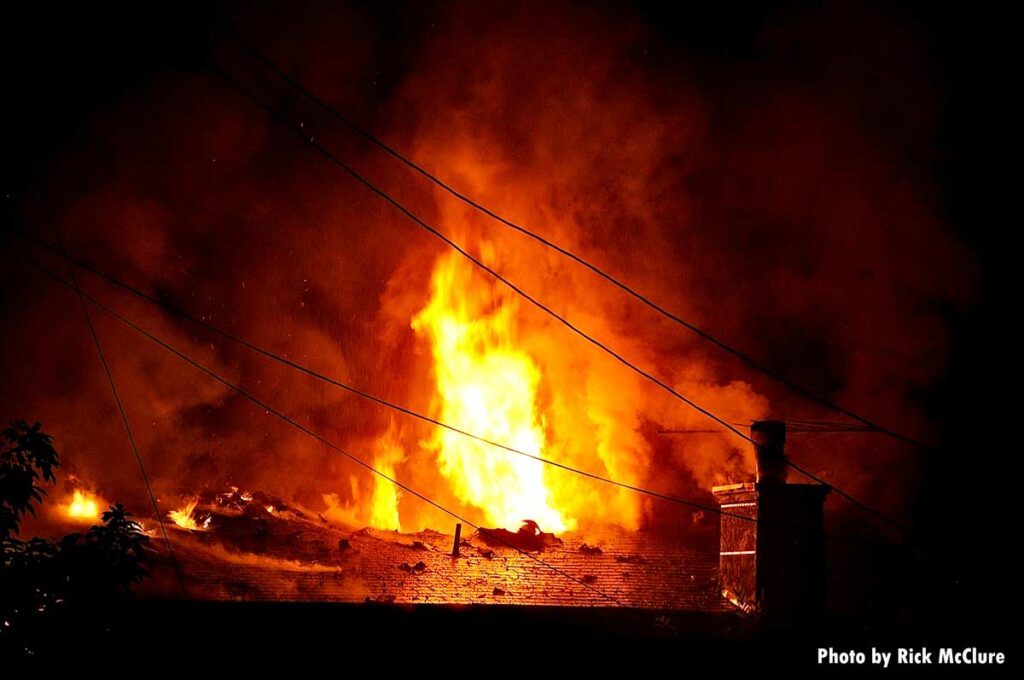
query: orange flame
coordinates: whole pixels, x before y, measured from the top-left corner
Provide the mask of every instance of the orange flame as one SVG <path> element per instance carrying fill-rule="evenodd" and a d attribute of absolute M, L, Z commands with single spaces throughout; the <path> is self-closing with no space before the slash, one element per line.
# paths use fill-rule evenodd
<path fill-rule="evenodd" d="M 379 475 L 373 475 L 371 493 L 366 493 L 359 477 L 354 475 L 349 478 L 352 502 L 346 504 L 340 500 L 337 494 L 324 494 L 323 499 L 327 507 L 323 515 L 334 521 L 347 525 L 366 526 L 384 530 L 401 531 L 398 506 L 401 493 L 394 483 Z M 384 475 L 392 479 L 397 479 L 396 466 L 404 460 L 406 450 L 402 447 L 399 430 L 392 421 L 391 427 L 376 441 L 377 451 L 374 457 L 373 467 Z"/>
<path fill-rule="evenodd" d="M 181 528 L 194 531 L 205 531 L 209 528 L 211 520 L 209 516 L 198 522 L 194 511 L 198 504 L 198 498 L 191 501 L 181 508 L 176 510 L 172 510 L 168 512 L 168 516 L 174 524 Z"/>
<path fill-rule="evenodd" d="M 461 429 L 534 455 L 542 455 L 546 442 L 543 420 L 537 412 L 537 389 L 542 375 L 533 359 L 515 343 L 517 301 L 489 282 L 481 281 L 458 255 L 450 252 L 439 260 L 432 276 L 432 294 L 427 306 L 414 317 L 411 328 L 431 341 L 440 420 Z M 496 449 L 448 430 L 438 431 L 430 444 L 437 453 L 441 473 L 449 480 L 453 492 L 461 501 L 480 510 L 490 526 L 517 527 L 523 518 L 535 519 L 546 531 L 564 531 L 575 527 L 576 520 L 555 508 L 542 463 Z"/>
<path fill-rule="evenodd" d="M 75 490 L 71 501 L 66 505 L 66 515 L 71 518 L 78 520 L 97 521 L 100 519 L 100 509 L 102 502 L 98 497 L 79 490 Z"/>
<path fill-rule="evenodd" d="M 399 531 L 401 530 L 398 511 L 398 500 L 400 496 L 398 488 L 391 482 L 379 475 L 375 475 L 370 519 L 369 524 L 374 527 Z M 404 451 L 396 436 L 395 428 L 391 427 L 378 443 L 379 449 L 375 459 L 375 467 L 393 480 L 396 476 L 395 467 L 404 458 Z"/>

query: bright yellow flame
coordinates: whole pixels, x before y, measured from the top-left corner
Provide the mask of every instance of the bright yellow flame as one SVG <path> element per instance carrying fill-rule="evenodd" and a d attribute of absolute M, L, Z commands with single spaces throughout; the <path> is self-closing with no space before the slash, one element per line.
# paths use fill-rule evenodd
<path fill-rule="evenodd" d="M 168 516 L 174 524 L 181 528 L 196 531 L 204 531 L 209 528 L 210 518 L 208 517 L 200 523 L 196 520 L 194 512 L 198 504 L 198 498 L 191 501 L 180 509 L 168 511 Z"/>
<path fill-rule="evenodd" d="M 443 255 L 434 269 L 430 302 L 413 319 L 412 328 L 431 342 L 439 401 L 439 419 L 458 428 L 534 455 L 543 454 L 546 436 L 537 409 L 537 389 L 541 375 L 533 359 L 515 344 L 515 317 L 518 301 L 479 277 L 456 253 Z M 562 531 L 574 528 L 576 523 L 553 506 L 551 489 L 547 486 L 542 462 L 503 451 L 448 430 L 439 430 L 431 443 L 436 450 L 441 471 L 460 500 L 479 509 L 491 526 L 518 527 L 522 519 L 534 519 L 545 531 Z"/>
<path fill-rule="evenodd" d="M 399 489 L 390 481 L 379 475 L 373 475 L 374 486 L 369 524 L 373 527 L 397 531 L 401 531 L 398 510 Z M 404 459 L 404 450 L 398 440 L 393 425 L 378 443 L 378 451 L 374 460 L 375 468 L 392 479 L 396 478 L 395 465 Z"/>
<path fill-rule="evenodd" d="M 332 521 L 351 526 L 368 526 L 382 530 L 401 531 L 398 506 L 401 493 L 394 483 L 379 475 L 372 475 L 372 489 L 365 486 L 366 476 L 350 475 L 349 480 L 351 501 L 343 502 L 337 494 L 324 494 L 323 499 L 327 507 L 323 514 Z M 378 439 L 372 467 L 392 479 L 396 479 L 396 466 L 404 460 L 405 454 L 398 428 L 393 423 Z"/>
<path fill-rule="evenodd" d="M 79 490 L 75 490 L 71 501 L 66 507 L 66 514 L 70 517 L 76 519 L 93 521 L 100 519 L 100 502 L 98 498 L 88 494 Z"/>

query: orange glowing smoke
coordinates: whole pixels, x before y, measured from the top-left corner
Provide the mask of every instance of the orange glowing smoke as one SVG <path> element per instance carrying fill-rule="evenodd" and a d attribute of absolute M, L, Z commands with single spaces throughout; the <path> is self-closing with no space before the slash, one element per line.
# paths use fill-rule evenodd
<path fill-rule="evenodd" d="M 71 501 L 65 507 L 67 516 L 75 520 L 96 521 L 100 520 L 100 509 L 102 502 L 98 497 L 79 490 L 75 490 Z"/>
<path fill-rule="evenodd" d="M 455 427 L 534 455 L 545 453 L 544 422 L 537 409 L 537 389 L 542 375 L 533 359 L 516 345 L 516 324 L 517 300 L 474 276 L 471 266 L 454 252 L 441 257 L 433 271 L 431 300 L 412 321 L 413 330 L 430 340 L 434 360 L 439 419 Z M 576 521 L 555 508 L 542 463 L 526 457 L 508 453 L 448 430 L 438 430 L 430 445 L 436 452 L 441 472 L 461 502 L 479 509 L 490 526 L 515 527 L 525 518 L 533 519 L 547 531 L 563 531 L 575 527 Z"/>
<path fill-rule="evenodd" d="M 195 531 L 206 531 L 209 527 L 211 519 L 208 515 L 202 521 L 197 521 L 195 510 L 198 504 L 198 499 L 194 499 L 180 509 L 168 511 L 168 516 L 174 524 L 183 529 Z"/>

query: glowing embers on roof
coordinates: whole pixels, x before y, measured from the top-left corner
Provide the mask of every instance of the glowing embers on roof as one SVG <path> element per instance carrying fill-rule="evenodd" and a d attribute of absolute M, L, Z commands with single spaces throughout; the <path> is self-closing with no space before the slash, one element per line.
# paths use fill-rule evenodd
<path fill-rule="evenodd" d="M 211 516 L 207 514 L 200 516 L 195 513 L 198 502 L 198 498 L 194 498 L 180 508 L 168 512 L 168 517 L 174 524 L 180 528 L 193 531 L 205 531 L 210 528 L 211 520 Z"/>

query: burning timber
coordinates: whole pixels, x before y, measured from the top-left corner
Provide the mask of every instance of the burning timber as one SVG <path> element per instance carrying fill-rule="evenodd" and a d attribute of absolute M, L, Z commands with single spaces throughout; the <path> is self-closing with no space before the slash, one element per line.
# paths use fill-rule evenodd
<path fill-rule="evenodd" d="M 480 540 L 490 546 L 507 547 L 524 551 L 540 552 L 549 547 L 564 545 L 563 541 L 553 534 L 542 531 L 537 522 L 533 520 L 523 520 L 521 527 L 515 532 L 500 528 L 481 528 L 476 534 Z"/>

